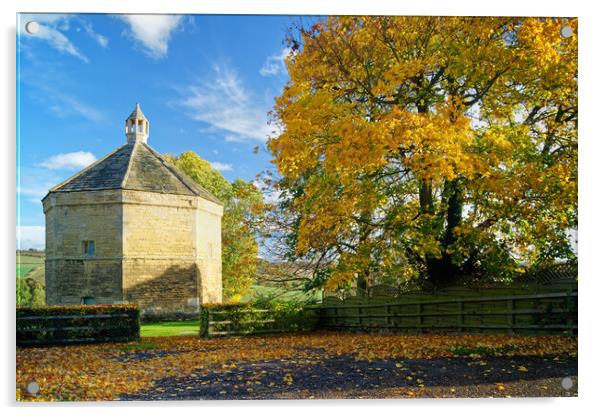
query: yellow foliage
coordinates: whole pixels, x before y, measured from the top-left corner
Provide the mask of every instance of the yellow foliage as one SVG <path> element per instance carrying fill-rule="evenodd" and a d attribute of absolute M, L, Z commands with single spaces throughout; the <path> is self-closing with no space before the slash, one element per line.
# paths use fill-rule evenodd
<path fill-rule="evenodd" d="M 303 192 L 291 206 L 300 217 L 296 253 L 300 255 L 353 241 L 339 256 L 350 263 L 335 270 L 329 287 L 347 283 L 378 251 L 383 266 L 394 254 L 385 252 L 392 244 L 377 242 L 396 230 L 418 258 L 450 256 L 466 259 L 479 243 L 494 245 L 496 238 L 513 247 L 532 246 L 543 256 L 549 241 L 561 242 L 553 236 L 576 224 L 577 171 L 577 20 L 541 18 L 395 17 L 338 17 L 332 17 L 301 33 L 302 49 L 287 61 L 291 80 L 275 103 L 274 116 L 283 127 L 282 133 L 268 142 L 279 172 L 289 185 L 303 183 Z M 451 181 L 459 184 L 463 207 L 462 228 L 455 234 L 465 245 L 461 248 L 442 245 L 449 192 L 444 191 Z M 357 242 L 363 232 L 375 250 L 372 254 L 358 252 Z M 418 199 L 419 188 L 427 186 L 433 199 L 428 206 Z M 568 39 L 559 35 L 562 27 L 569 24 L 575 34 Z"/>

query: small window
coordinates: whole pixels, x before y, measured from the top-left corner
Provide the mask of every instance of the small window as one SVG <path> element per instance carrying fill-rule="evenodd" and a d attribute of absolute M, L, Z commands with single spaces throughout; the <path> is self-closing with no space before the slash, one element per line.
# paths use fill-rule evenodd
<path fill-rule="evenodd" d="M 84 305 L 95 305 L 96 303 L 96 301 L 94 297 L 82 297 L 81 303 Z"/>
<path fill-rule="evenodd" d="M 93 257 L 95 252 L 95 250 L 94 241 L 82 241 L 82 254 L 85 256 L 89 257 Z"/>

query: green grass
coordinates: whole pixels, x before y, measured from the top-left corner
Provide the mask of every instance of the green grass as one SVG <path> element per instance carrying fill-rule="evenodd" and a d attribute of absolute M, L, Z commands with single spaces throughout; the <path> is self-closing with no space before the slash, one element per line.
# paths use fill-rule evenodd
<path fill-rule="evenodd" d="M 25 277 L 28 273 L 35 269 L 36 267 L 35 265 L 27 264 L 17 264 L 16 272 L 17 276 L 17 278 L 21 278 Z"/>
<path fill-rule="evenodd" d="M 41 277 L 43 281 L 44 271 L 44 257 L 36 256 L 21 255 L 17 255 L 16 274 L 17 278 L 21 278 L 27 276 L 38 279 Z"/>
<path fill-rule="evenodd" d="M 197 320 L 188 320 L 186 321 L 160 322 L 154 323 L 141 323 L 141 337 L 187 336 L 193 335 L 198 335 L 200 322 Z M 267 297 L 285 301 L 290 300 L 299 301 L 308 300 L 314 298 L 320 300 L 322 296 L 320 292 L 309 294 L 299 290 L 288 290 L 283 288 L 271 287 L 259 285 L 252 285 L 252 293 L 246 296 L 242 300 L 243 302 L 252 301 L 258 297 Z"/>
<path fill-rule="evenodd" d="M 189 320 L 185 321 L 164 322 L 152 323 L 145 323 L 141 324 L 141 329 L 140 331 L 141 337 L 152 337 L 175 336 L 183 336 L 198 335 L 200 322 L 197 320 Z"/>
<path fill-rule="evenodd" d="M 273 298 L 277 300 L 286 301 L 305 301 L 314 299 L 317 300 L 321 300 L 322 296 L 320 292 L 306 293 L 300 290 L 289 290 L 285 288 L 264 286 L 265 285 L 253 285 L 251 293 L 242 298 L 242 302 L 252 301 L 258 298 L 263 297 Z"/>
<path fill-rule="evenodd" d="M 28 263 L 43 264 L 44 262 L 44 258 L 43 256 L 35 255 L 24 255 L 26 254 L 19 255 L 18 253 L 17 257 L 21 260 L 19 261 L 23 263 Z"/>

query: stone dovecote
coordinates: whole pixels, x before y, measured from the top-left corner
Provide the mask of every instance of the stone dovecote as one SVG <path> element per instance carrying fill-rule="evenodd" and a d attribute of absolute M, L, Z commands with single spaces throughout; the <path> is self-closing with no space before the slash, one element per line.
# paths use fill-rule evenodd
<path fill-rule="evenodd" d="M 151 313 L 196 311 L 200 303 L 222 302 L 221 261 L 221 221 L 223 206 L 220 201 L 168 162 L 147 144 L 149 123 L 137 103 L 136 107 L 126 121 L 127 143 L 52 189 L 42 200 L 46 219 L 46 300 L 48 305 L 92 303 L 137 303 L 145 311 Z"/>

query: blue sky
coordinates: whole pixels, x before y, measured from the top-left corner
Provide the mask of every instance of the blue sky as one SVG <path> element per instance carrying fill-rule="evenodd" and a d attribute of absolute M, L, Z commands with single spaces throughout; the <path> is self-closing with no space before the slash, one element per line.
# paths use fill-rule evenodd
<path fill-rule="evenodd" d="M 158 15 L 126 15 L 80 14 L 75 15 L 21 14 L 18 18 L 17 61 L 18 208 L 17 235 L 20 248 L 44 248 L 44 218 L 41 201 L 48 189 L 125 143 L 124 122 L 138 100 L 150 123 L 149 144 L 159 152 L 177 154 L 191 149 L 208 160 L 230 180 L 240 177 L 251 182 L 260 171 L 272 166 L 264 144 L 273 129 L 267 123 L 268 113 L 288 78 L 282 59 L 288 53 L 284 41 L 287 29 L 298 18 L 285 16 Z M 33 20 L 40 25 L 35 35 L 28 34 L 24 25 Z M 252 150 L 258 144 L 262 150 L 256 155 Z"/>

